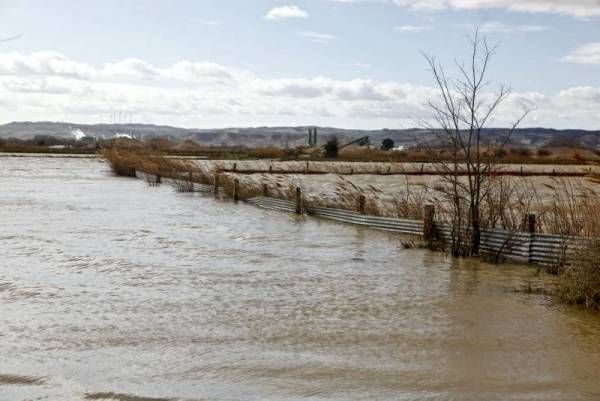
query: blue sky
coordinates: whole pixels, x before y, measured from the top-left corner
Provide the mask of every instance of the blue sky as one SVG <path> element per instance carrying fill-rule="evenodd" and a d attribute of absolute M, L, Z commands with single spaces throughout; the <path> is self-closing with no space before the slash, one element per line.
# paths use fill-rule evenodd
<path fill-rule="evenodd" d="M 499 112 L 494 125 L 508 124 L 525 106 L 533 111 L 523 125 L 600 129 L 600 3 L 595 0 L 317 0 L 282 1 L 250 0 L 158 1 L 25 1 L 0 2 L 1 37 L 22 36 L 0 44 L 0 121 L 29 120 L 64 120 L 86 123 L 130 120 L 136 122 L 202 127 L 320 124 L 350 128 L 406 128 L 428 117 L 425 101 L 435 97 L 433 82 L 421 52 L 432 54 L 448 65 L 466 56 L 467 36 L 476 24 L 492 43 L 500 43 L 489 77 L 496 83 L 509 83 L 515 93 Z"/>

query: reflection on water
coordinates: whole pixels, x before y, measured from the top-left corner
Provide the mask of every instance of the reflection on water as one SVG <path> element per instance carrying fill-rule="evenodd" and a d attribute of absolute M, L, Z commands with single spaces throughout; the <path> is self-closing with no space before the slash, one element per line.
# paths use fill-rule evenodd
<path fill-rule="evenodd" d="M 0 251 L 0 400 L 231 400 L 599 400 L 600 316 L 558 307 L 545 296 L 514 292 L 530 283 L 540 285 L 533 269 L 516 266 L 492 266 L 453 260 L 436 253 L 402 249 L 398 238 L 385 233 L 310 218 L 304 219 L 193 194 L 176 194 L 169 187 L 149 188 L 144 182 L 111 177 L 99 160 L 0 159 Z"/>

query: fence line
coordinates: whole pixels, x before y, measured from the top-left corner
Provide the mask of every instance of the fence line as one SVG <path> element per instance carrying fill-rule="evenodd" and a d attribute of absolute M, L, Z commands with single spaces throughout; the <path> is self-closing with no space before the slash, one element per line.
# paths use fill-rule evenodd
<path fill-rule="evenodd" d="M 480 250 L 484 253 L 495 255 L 500 259 L 507 259 L 523 263 L 550 265 L 558 265 L 564 263 L 567 254 L 583 242 L 583 238 L 534 233 L 516 232 L 500 229 L 483 229 L 481 235 Z M 424 236 L 425 225 L 424 221 L 364 215 L 354 211 L 321 207 L 305 207 L 306 214 L 337 221 L 369 227 L 409 235 Z M 248 203 L 262 208 L 291 213 L 296 213 L 296 202 L 262 196 L 247 199 Z M 439 240 L 448 245 L 452 239 L 452 226 L 447 224 L 433 222 L 434 230 Z"/>
<path fill-rule="evenodd" d="M 453 226 L 427 219 L 422 221 L 397 218 L 374 216 L 364 214 L 364 199 L 359 200 L 358 208 L 361 212 L 342 209 L 322 207 L 304 207 L 301 191 L 297 188 L 295 201 L 281 199 L 264 196 L 253 197 L 245 200 L 249 203 L 262 208 L 291 213 L 302 213 L 331 220 L 409 235 L 419 236 L 426 240 L 436 239 L 446 245 L 451 245 Z M 585 244 L 585 238 L 577 237 L 535 233 L 535 227 L 530 227 L 531 232 L 516 232 L 500 229 L 485 229 L 481 230 L 480 249 L 483 253 L 494 255 L 498 260 L 509 259 L 517 262 L 548 265 L 563 265 L 569 253 Z M 217 175 L 213 185 L 187 181 L 192 191 L 205 193 L 217 193 L 225 190 L 219 184 Z M 425 205 L 424 216 L 433 216 L 432 205 Z M 239 197 L 239 184 L 234 182 L 234 191 L 233 198 Z M 166 178 L 165 181 L 175 182 L 179 180 L 185 180 L 186 176 L 179 179 Z M 145 178 L 146 174 L 138 172 L 138 176 Z M 263 186 L 263 193 L 267 192 Z M 532 222 L 535 226 L 535 217 Z"/>

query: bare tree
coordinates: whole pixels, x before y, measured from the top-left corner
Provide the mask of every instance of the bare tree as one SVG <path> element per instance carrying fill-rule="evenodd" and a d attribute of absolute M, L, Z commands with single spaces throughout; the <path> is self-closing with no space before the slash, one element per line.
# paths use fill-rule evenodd
<path fill-rule="evenodd" d="M 499 137 L 483 136 L 483 131 L 499 107 L 509 97 L 510 89 L 502 84 L 494 95 L 485 91 L 489 83 L 487 79 L 488 67 L 497 47 L 490 47 L 486 38 L 481 36 L 477 29 L 473 36 L 469 38 L 470 50 L 470 57 L 467 63 L 456 63 L 458 68 L 458 79 L 452 79 L 447 76 L 443 66 L 433 56 L 425 55 L 426 59 L 439 91 L 439 99 L 435 101 L 429 100 L 428 105 L 433 112 L 433 123 L 424 124 L 436 134 L 435 144 L 427 144 L 426 149 L 439 168 L 444 185 L 439 188 L 452 208 L 449 212 L 452 225 L 452 253 L 457 256 L 469 256 L 478 254 L 482 226 L 482 202 L 490 192 L 495 182 L 492 178 L 497 169 L 499 150 L 506 145 L 514 131 L 527 114 L 527 110 Z M 447 153 L 442 157 L 442 150 Z"/>

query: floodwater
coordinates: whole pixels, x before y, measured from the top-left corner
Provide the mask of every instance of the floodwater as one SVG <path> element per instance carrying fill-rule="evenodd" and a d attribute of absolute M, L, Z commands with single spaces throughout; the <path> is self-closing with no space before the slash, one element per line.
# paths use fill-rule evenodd
<path fill-rule="evenodd" d="M 600 400 L 600 315 L 557 306 L 547 297 L 517 290 L 543 284 L 533 269 L 520 266 L 494 266 L 449 259 L 438 253 L 402 248 L 400 239 L 390 234 L 311 218 L 300 218 L 197 194 L 178 194 L 166 185 L 153 189 L 140 180 L 113 178 L 102 161 L 32 158 L 0 158 L 0 401 L 43 400 L 122 400 L 257 400 Z"/>

